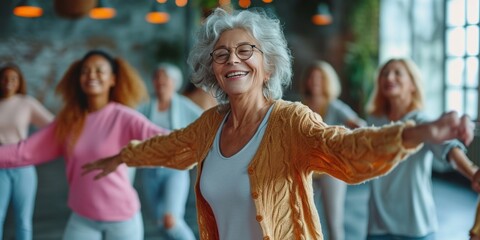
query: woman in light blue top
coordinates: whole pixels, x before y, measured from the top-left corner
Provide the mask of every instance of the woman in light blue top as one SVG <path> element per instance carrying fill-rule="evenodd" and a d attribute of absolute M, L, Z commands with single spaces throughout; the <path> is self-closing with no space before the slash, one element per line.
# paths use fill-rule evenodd
<path fill-rule="evenodd" d="M 344 125 L 350 128 L 356 128 L 365 125 L 364 121 L 346 104 L 338 99 L 341 91 L 341 86 L 337 75 L 333 67 L 328 63 L 324 61 L 315 61 L 306 68 L 303 78 L 303 102 L 313 110 L 321 115 L 325 123 L 332 125 Z M 321 200 L 325 214 L 329 239 L 334 240 L 344 240 L 345 236 L 344 229 L 344 208 L 347 186 L 344 182 L 325 174 L 315 174 L 313 180 L 314 193 L 321 193 Z M 319 209 L 318 202 L 316 198 L 317 209 Z"/>
<path fill-rule="evenodd" d="M 145 197 L 152 210 L 158 226 L 161 232 L 166 239 L 175 239 L 188 240 L 195 239 L 194 235 L 191 229 L 184 220 L 185 209 L 190 189 L 190 180 L 189 171 L 184 171 L 166 168 L 148 168 L 143 170 L 141 174 Z M 188 125 L 199 117 L 203 111 L 202 109 L 187 98 L 176 93 L 182 85 L 183 79 L 181 71 L 177 66 L 167 63 L 160 63 L 154 72 L 152 81 L 155 95 L 150 101 L 141 106 L 137 109 L 153 122 L 161 127 L 174 130 L 182 128 Z"/>
<path fill-rule="evenodd" d="M 395 169 L 385 176 L 370 181 L 369 219 L 367 239 L 373 240 L 396 239 L 404 240 L 419 239 L 434 239 L 438 226 L 431 186 L 431 177 L 433 154 L 437 158 L 451 163 L 458 171 L 471 180 L 478 168 L 471 163 L 464 152 L 465 148 L 461 142 L 455 140 L 440 144 L 425 143 L 420 150 L 398 165 Z M 415 64 L 407 59 L 390 59 L 380 69 L 367 110 L 370 116 L 367 120 L 368 123 L 377 126 L 388 124 L 394 121 L 402 121 L 413 120 L 419 124 L 427 121 L 427 117 L 422 113 L 423 101 L 419 72 Z"/>

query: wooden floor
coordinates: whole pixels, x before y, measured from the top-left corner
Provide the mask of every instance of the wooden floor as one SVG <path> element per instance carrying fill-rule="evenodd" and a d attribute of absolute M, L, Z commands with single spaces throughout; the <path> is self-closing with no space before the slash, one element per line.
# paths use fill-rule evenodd
<path fill-rule="evenodd" d="M 38 189 L 36 205 L 34 216 L 34 240 L 54 240 L 61 239 L 70 211 L 66 205 L 67 199 L 67 187 L 63 161 L 58 160 L 37 167 L 38 177 Z M 439 175 L 435 175 L 433 183 L 433 188 L 438 211 L 438 215 L 440 223 L 440 230 L 437 240 L 468 240 L 467 233 L 473 222 L 474 214 L 476 207 L 477 195 L 462 181 L 458 181 L 446 180 L 446 178 L 451 179 L 451 176 Z M 346 232 L 346 240 L 364 240 L 366 223 L 366 203 L 368 196 L 368 190 L 366 185 L 357 185 L 355 186 L 350 186 L 347 193 L 346 212 L 347 213 L 345 226 Z M 160 239 L 151 220 L 145 212 L 144 214 L 145 232 L 145 239 L 149 240 Z M 7 217 L 5 228 L 5 240 L 14 240 L 13 233 L 14 228 L 11 213 Z M 192 201 L 187 210 L 186 220 L 197 231 L 196 225 L 195 208 Z"/>

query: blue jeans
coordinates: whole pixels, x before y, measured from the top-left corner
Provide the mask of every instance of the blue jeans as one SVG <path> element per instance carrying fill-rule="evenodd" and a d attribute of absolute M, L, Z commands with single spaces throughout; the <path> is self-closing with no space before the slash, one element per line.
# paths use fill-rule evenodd
<path fill-rule="evenodd" d="M 433 233 L 431 233 L 427 235 L 422 237 L 411 237 L 394 235 L 390 234 L 380 235 L 369 235 L 367 236 L 367 240 L 435 240 L 435 234 Z"/>
<path fill-rule="evenodd" d="M 21 240 L 31 240 L 33 231 L 32 222 L 37 186 L 37 174 L 34 166 L 29 166 L 25 167 L 8 169 L 0 169 L 0 239 L 3 235 L 3 228 L 9 204 L 10 200 L 13 207 L 13 212 L 15 220 L 15 231 L 16 239 Z"/>
<path fill-rule="evenodd" d="M 143 240 L 144 236 L 143 221 L 140 212 L 137 212 L 131 219 L 123 221 L 97 221 L 86 218 L 74 213 L 72 213 L 67 223 L 66 229 L 62 240 L 138 240 Z"/>
<path fill-rule="evenodd" d="M 190 185 L 189 171 L 183 170 L 184 171 L 165 168 L 147 168 L 142 170 L 141 174 L 145 198 L 150 210 L 153 214 L 160 231 L 165 237 L 165 239 L 180 240 L 194 240 L 195 238 L 193 232 L 184 219 L 185 211 Z M 165 229 L 163 220 L 166 214 L 171 214 L 174 218 L 175 225 L 169 229 Z"/>

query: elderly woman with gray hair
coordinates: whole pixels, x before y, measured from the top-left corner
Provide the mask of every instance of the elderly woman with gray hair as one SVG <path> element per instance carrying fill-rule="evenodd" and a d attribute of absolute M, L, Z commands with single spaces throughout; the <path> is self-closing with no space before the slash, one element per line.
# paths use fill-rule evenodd
<path fill-rule="evenodd" d="M 143 185 L 143 192 L 152 213 L 157 223 L 158 228 L 165 239 L 175 239 L 188 240 L 195 239 L 193 232 L 184 220 L 185 209 L 189 193 L 190 185 L 190 180 L 189 171 L 166 168 L 147 168 L 141 170 L 141 177 Z M 138 110 L 154 123 L 163 128 L 175 130 L 185 127 L 198 118 L 203 111 L 202 109 L 187 98 L 177 93 L 182 86 L 183 80 L 183 75 L 180 69 L 175 65 L 168 63 L 160 63 L 155 70 L 152 77 L 152 83 L 155 94 L 150 101 L 140 106 Z"/>
<path fill-rule="evenodd" d="M 263 13 L 248 10 L 229 12 L 217 8 L 205 21 L 197 37 L 188 61 L 193 69 L 193 83 L 215 92 L 220 105 L 204 112 L 201 117 L 184 129 L 173 131 L 169 136 L 157 136 L 142 142 L 132 142 L 116 155 L 84 165 L 85 174 L 96 170 L 96 179 L 106 176 L 122 164 L 133 166 L 161 166 L 179 169 L 187 169 L 197 165 L 196 199 L 200 239 L 323 239 L 320 223 L 313 199 L 312 172 L 323 172 L 349 183 L 357 183 L 387 173 L 404 158 L 413 152 L 425 141 L 440 142 L 447 139 L 460 138 L 468 142 L 473 140 L 473 123 L 466 117 L 459 118 L 455 113 L 445 115 L 435 121 L 416 125 L 412 122 L 395 124 L 378 128 L 360 128 L 352 130 L 339 126 L 330 126 L 324 123 L 321 117 L 302 104 L 281 100 L 283 88 L 291 82 L 291 57 L 279 21 Z"/>

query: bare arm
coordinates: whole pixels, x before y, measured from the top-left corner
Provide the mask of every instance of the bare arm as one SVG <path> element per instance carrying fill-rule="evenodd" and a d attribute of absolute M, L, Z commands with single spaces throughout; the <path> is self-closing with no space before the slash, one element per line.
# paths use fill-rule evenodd
<path fill-rule="evenodd" d="M 472 181 L 475 174 L 479 169 L 476 165 L 473 164 L 462 150 L 458 148 L 453 148 L 448 154 L 448 158 L 455 169 L 471 181 Z"/>

